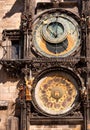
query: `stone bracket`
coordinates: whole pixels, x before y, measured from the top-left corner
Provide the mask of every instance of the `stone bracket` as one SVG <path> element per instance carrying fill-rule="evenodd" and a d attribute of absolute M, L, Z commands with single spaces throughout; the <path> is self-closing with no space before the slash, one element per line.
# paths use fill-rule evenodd
<path fill-rule="evenodd" d="M 8 101 L 2 100 L 0 100 L 0 110 L 6 110 L 8 107 Z"/>

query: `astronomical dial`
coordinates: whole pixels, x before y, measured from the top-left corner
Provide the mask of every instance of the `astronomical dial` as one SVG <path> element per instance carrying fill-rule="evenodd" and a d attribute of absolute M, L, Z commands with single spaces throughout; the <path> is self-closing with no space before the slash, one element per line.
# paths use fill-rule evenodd
<path fill-rule="evenodd" d="M 77 81 L 69 74 L 63 70 L 64 71 L 53 71 L 46 74 L 40 79 L 38 81 L 36 84 L 36 86 L 32 89 L 34 89 L 33 92 L 33 97 L 32 97 L 34 104 L 39 110 L 41 112 L 43 111 L 44 113 L 55 116 L 56 115 L 61 115 L 65 114 L 71 110 L 71 109 L 75 107 L 75 104 L 77 104 L 78 96 L 79 94 Z"/>
<path fill-rule="evenodd" d="M 50 43 L 54 43 L 57 44 L 62 42 L 66 39 L 67 33 L 66 29 L 64 24 L 59 21 L 58 17 L 55 18 L 57 19 L 52 19 L 52 21 L 48 21 L 44 23 L 46 25 L 43 25 L 42 30 L 42 36 L 46 41 Z"/>
<path fill-rule="evenodd" d="M 70 16 L 67 15 L 62 13 L 63 14 L 55 13 L 51 14 L 46 14 L 45 17 L 43 15 L 41 19 L 36 21 L 34 25 L 33 38 L 33 44 L 37 51 L 42 55 L 46 57 L 66 57 L 74 53 L 79 48 L 80 44 L 81 37 L 80 36 L 80 28 L 76 20 Z"/>

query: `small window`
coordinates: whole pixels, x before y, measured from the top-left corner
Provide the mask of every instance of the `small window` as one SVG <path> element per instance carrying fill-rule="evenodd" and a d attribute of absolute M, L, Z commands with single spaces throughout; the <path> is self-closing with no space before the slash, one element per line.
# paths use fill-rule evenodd
<path fill-rule="evenodd" d="M 22 59 L 21 58 L 23 54 L 22 50 L 23 52 L 23 42 L 21 38 L 21 37 L 20 33 L 21 35 L 20 30 L 3 30 L 3 41 L 2 45 L 4 49 L 3 55 L 3 59 L 6 60 L 10 60 L 14 59 L 14 60 L 18 59 Z"/>
<path fill-rule="evenodd" d="M 12 43 L 12 48 L 11 55 L 11 59 L 19 59 L 19 40 L 13 40 L 11 41 Z"/>

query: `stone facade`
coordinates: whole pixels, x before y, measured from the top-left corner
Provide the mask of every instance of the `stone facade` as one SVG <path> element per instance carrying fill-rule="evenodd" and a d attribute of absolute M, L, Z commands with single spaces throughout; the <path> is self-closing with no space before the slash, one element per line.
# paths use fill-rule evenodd
<path fill-rule="evenodd" d="M 31 126 L 29 130 L 80 130 L 82 128 L 79 126 L 41 126 L 43 127 L 39 126 Z"/>
<path fill-rule="evenodd" d="M 4 71 L 2 68 L 2 66 L 0 66 L 1 70 L 0 68 L 0 101 L 3 101 L 4 100 L 8 102 L 8 109 L 3 111 L 4 110 L 0 110 L 0 130 L 7 130 L 6 127 L 7 129 L 8 119 L 9 117 L 14 115 L 15 104 L 13 103 L 15 103 L 15 99 L 16 99 L 18 95 L 17 84 L 19 80 L 17 79 L 13 79 L 8 77 L 8 76 Z M 23 10 L 23 4 L 22 0 L 0 0 L 0 40 L 2 40 L 2 32 L 4 29 L 8 29 L 10 30 L 15 29 L 19 29 L 21 20 L 20 18 L 22 10 Z"/>
<path fill-rule="evenodd" d="M 9 130 L 8 125 L 8 119 L 14 115 L 15 113 L 14 114 L 15 106 L 15 101 L 18 96 L 18 92 L 17 85 L 20 79 L 10 78 L 2 68 L 2 66 L 0 66 L 0 100 L 2 100 L 3 102 L 3 100 L 7 101 L 8 105 L 8 109 L 6 110 L 0 110 L 0 130 Z M 0 0 L 0 40 L 2 40 L 2 32 L 4 29 L 8 29 L 10 30 L 14 29 L 18 29 L 20 28 L 21 18 L 21 13 L 23 10 L 23 0 Z M 41 125 L 43 126 L 31 126 L 30 125 L 29 130 L 81 130 L 81 126 L 45 126 Z M 45 1 L 45 0 L 37 0 L 36 3 L 40 1 L 42 2 Z M 14 129 L 12 127 L 11 130 L 15 130 L 15 126 Z M 49 0 L 46 0 L 47 1 L 45 2 L 49 2 Z M 16 121 L 16 125 L 18 122 L 19 121 Z M 17 130 L 18 130 L 17 126 L 16 129 Z"/>
<path fill-rule="evenodd" d="M 2 31 L 5 29 L 19 29 L 21 20 L 20 17 L 21 16 L 21 12 L 23 9 L 23 4 L 22 0 L 16 1 L 18 0 L 2 0 L 4 1 L 0 0 L 0 38 L 1 40 Z"/>

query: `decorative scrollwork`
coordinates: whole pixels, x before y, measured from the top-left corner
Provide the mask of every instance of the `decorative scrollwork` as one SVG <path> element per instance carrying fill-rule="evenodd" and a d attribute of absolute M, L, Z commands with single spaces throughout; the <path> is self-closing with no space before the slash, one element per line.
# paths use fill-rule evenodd
<path fill-rule="evenodd" d="M 84 103 L 84 100 L 86 103 L 87 93 L 88 95 L 86 87 L 82 87 L 84 88 L 81 90 L 81 97 Z"/>
<path fill-rule="evenodd" d="M 28 30 L 27 29 L 31 31 L 32 25 L 32 15 L 31 14 L 27 15 L 26 13 L 23 13 L 21 17 L 22 21 L 21 20 L 22 24 L 22 30 L 24 31 Z"/>

